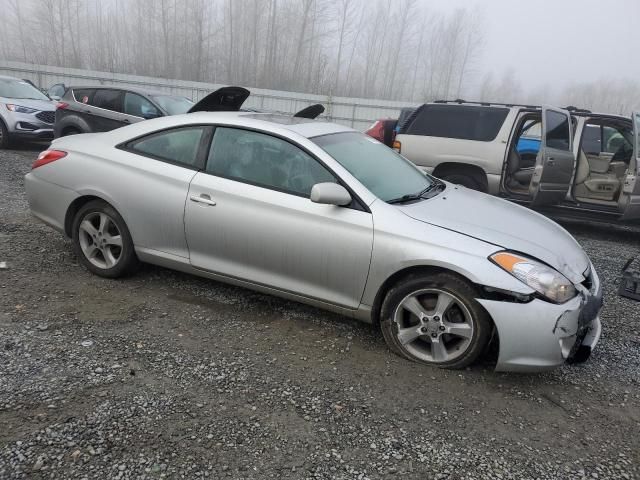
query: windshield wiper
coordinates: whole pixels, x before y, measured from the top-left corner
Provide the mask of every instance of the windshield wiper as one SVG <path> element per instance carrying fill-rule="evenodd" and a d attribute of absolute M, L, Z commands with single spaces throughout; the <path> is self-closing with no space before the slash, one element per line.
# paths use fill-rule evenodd
<path fill-rule="evenodd" d="M 446 184 L 438 180 L 434 180 L 430 185 L 420 192 L 413 194 L 408 194 L 398 198 L 392 199 L 387 201 L 387 203 L 392 204 L 406 203 L 407 202 L 420 200 L 424 199 L 431 198 L 431 196 L 424 196 L 432 192 L 438 192 L 441 188 L 445 188 Z"/>

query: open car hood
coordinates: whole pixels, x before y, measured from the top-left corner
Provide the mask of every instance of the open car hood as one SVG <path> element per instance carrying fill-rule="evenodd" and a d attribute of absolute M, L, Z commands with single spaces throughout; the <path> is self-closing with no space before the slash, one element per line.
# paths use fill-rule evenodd
<path fill-rule="evenodd" d="M 250 94 L 249 90 L 241 87 L 230 86 L 228 87 L 223 87 L 211 93 L 192 106 L 188 113 L 203 111 L 211 112 L 218 111 L 239 111 L 242 105 Z"/>
<path fill-rule="evenodd" d="M 294 117 L 300 118 L 315 119 L 325 111 L 325 107 L 320 104 L 315 104 L 307 107 L 301 110 L 294 114 Z"/>

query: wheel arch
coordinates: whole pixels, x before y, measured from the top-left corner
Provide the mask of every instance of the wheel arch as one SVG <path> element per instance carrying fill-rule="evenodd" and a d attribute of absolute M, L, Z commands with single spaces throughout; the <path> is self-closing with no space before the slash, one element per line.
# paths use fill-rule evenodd
<path fill-rule="evenodd" d="M 374 326 L 379 327 L 380 323 L 380 316 L 383 302 L 390 289 L 400 281 L 416 276 L 436 275 L 442 273 L 447 273 L 458 277 L 479 289 L 483 287 L 459 272 L 445 267 L 433 265 L 414 265 L 402 269 L 392 274 L 382 284 L 376 294 L 371 311 L 371 321 Z M 496 357 L 499 350 L 500 341 L 498 329 L 491 315 L 481 304 L 479 307 L 486 311 L 491 324 L 492 336 L 486 353 L 491 352 L 491 355 Z"/>
<path fill-rule="evenodd" d="M 91 133 L 92 131 L 88 123 L 77 115 L 68 115 L 56 122 L 55 129 L 59 137 L 65 136 L 64 132 L 68 132 L 69 130 L 73 130 L 77 131 L 81 133 Z"/>
<path fill-rule="evenodd" d="M 392 274 L 382 283 L 377 292 L 372 307 L 371 316 L 373 324 L 379 324 L 380 320 L 380 315 L 382 304 L 389 290 L 399 282 L 407 278 L 415 276 L 422 276 L 435 275 L 441 273 L 448 273 L 458 277 L 465 281 L 477 286 L 477 284 L 461 273 L 445 267 L 425 264 L 426 265 L 415 265 L 404 268 Z"/>
<path fill-rule="evenodd" d="M 444 176 L 451 173 L 466 174 L 478 180 L 484 193 L 488 192 L 488 179 L 487 174 L 484 168 L 480 166 L 472 164 L 459 162 L 442 162 L 433 170 L 432 174 L 436 177 Z"/>
<path fill-rule="evenodd" d="M 97 200 L 103 201 L 111 206 L 115 208 L 108 200 L 99 196 L 91 194 L 92 195 L 84 195 L 74 199 L 68 207 L 65 215 L 64 226 L 64 231 L 66 235 L 70 238 L 72 237 L 72 228 L 75 217 L 77 213 L 83 206 L 92 201 Z"/>

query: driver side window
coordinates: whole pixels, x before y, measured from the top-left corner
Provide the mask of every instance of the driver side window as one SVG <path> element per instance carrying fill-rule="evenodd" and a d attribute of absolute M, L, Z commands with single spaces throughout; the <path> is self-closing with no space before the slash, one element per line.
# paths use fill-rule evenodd
<path fill-rule="evenodd" d="M 162 116 L 161 112 L 148 100 L 137 94 L 130 92 L 125 92 L 124 99 L 124 114 L 130 115 L 147 119 L 154 118 Z"/>
<path fill-rule="evenodd" d="M 314 184 L 327 182 L 336 183 L 335 177 L 316 160 L 295 145 L 276 137 L 252 131 L 233 128 L 217 127 L 215 132 L 206 167 L 206 171 L 214 175 L 235 180 L 300 196 L 309 197 Z"/>

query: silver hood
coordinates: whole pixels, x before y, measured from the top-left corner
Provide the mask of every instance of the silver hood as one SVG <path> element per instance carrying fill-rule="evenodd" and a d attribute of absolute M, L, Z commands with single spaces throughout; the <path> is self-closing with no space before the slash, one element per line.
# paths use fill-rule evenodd
<path fill-rule="evenodd" d="M 504 249 L 516 251 L 544 262 L 557 270 L 575 284 L 584 281 L 584 275 L 590 264 L 588 257 L 574 238 L 562 227 L 545 217 L 533 211 L 510 202 L 465 188 L 447 184 L 446 190 L 430 200 L 399 206 L 401 211 L 414 219 L 476 238 Z"/>
<path fill-rule="evenodd" d="M 22 106 L 42 111 L 55 111 L 56 107 L 56 102 L 49 100 L 30 99 L 22 98 L 16 98 L 0 97 L 0 103 L 7 104 L 13 104 Z"/>

